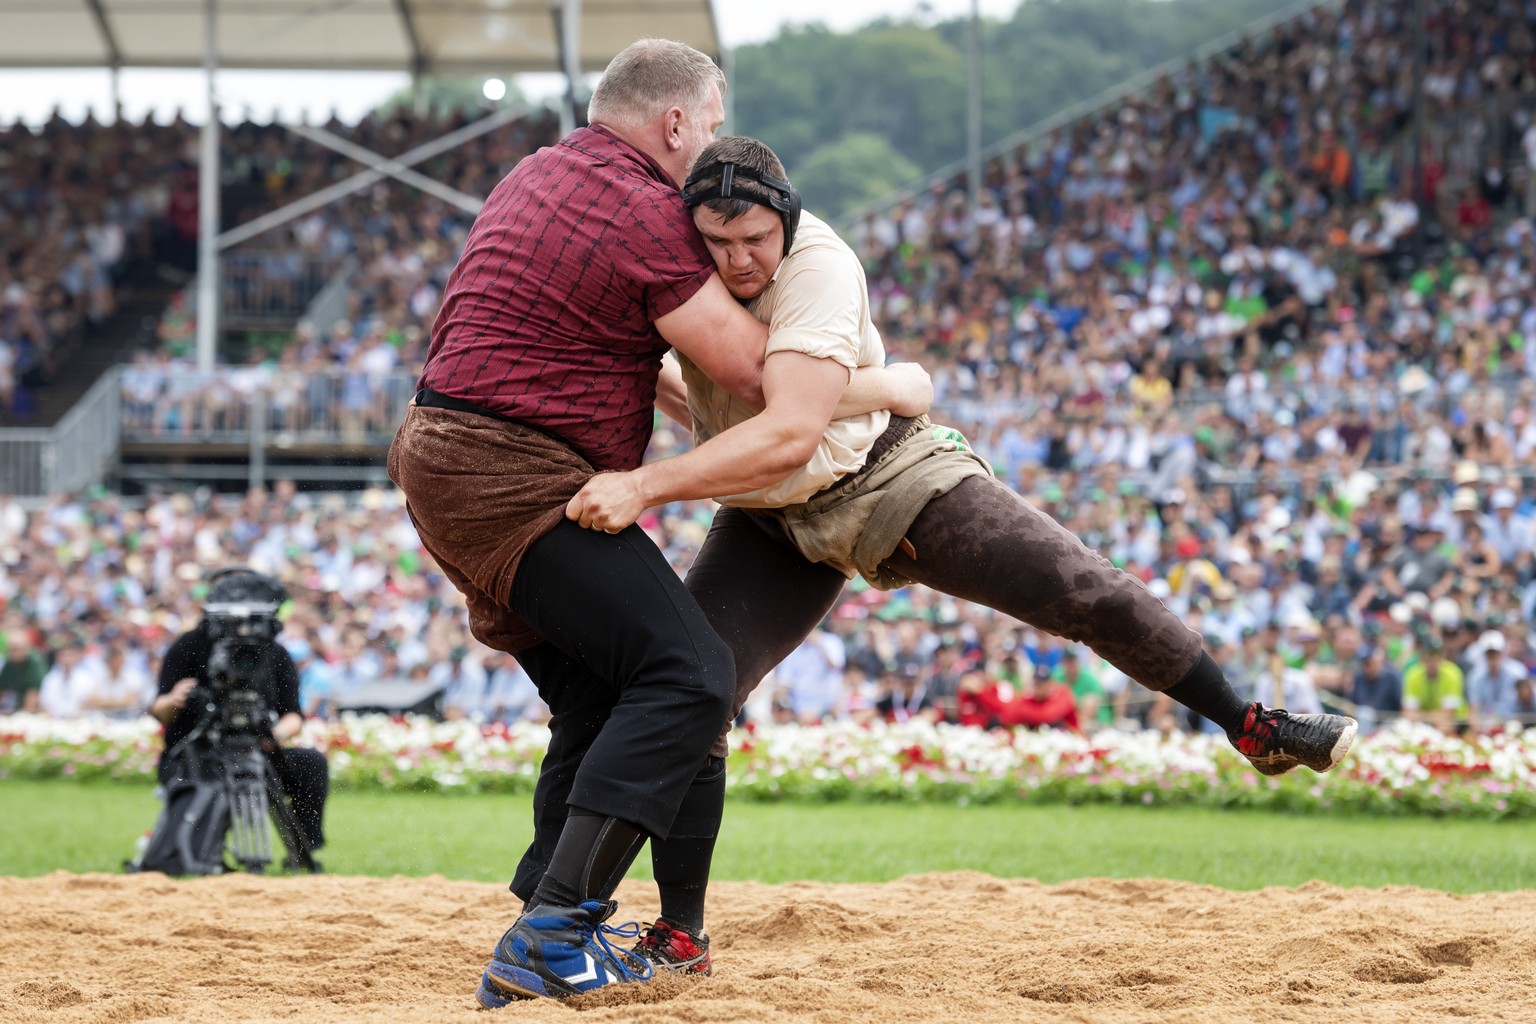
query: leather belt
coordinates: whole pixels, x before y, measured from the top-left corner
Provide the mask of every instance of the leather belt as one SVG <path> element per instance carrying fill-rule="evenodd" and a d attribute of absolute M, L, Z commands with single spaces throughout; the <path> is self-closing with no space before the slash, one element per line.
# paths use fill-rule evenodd
<path fill-rule="evenodd" d="M 812 497 L 819 497 L 840 489 L 857 479 L 873 468 L 898 444 L 908 436 L 915 418 L 892 414 L 887 428 L 874 442 L 863 466 L 844 475 L 818 492 Z"/>

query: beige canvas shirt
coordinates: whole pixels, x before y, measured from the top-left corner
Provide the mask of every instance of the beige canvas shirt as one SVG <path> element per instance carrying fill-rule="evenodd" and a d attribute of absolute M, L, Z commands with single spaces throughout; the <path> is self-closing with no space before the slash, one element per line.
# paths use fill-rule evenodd
<path fill-rule="evenodd" d="M 882 340 L 871 320 L 865 276 L 859 258 L 826 223 L 808 213 L 802 214 L 791 250 L 763 292 L 747 305 L 751 313 L 770 327 L 766 353 L 791 351 L 834 360 L 852 372 L 856 367 L 883 365 L 885 356 Z M 889 412 L 883 411 L 831 421 L 810 463 L 784 480 L 760 490 L 718 498 L 724 504 L 745 507 L 774 508 L 801 503 L 846 474 L 862 468 L 873 444 L 889 424 Z M 681 353 L 677 354 L 687 388 L 696 445 L 755 415 L 753 410 L 705 375 Z"/>

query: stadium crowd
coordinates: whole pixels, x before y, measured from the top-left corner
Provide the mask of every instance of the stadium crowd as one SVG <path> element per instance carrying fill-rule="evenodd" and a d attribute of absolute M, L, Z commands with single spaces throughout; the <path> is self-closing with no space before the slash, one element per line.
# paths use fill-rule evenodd
<path fill-rule="evenodd" d="M 203 437 L 248 426 L 250 404 L 257 393 L 268 395 L 267 424 L 272 430 L 301 438 L 306 431 L 338 432 L 355 441 L 390 436 L 411 390 L 409 381 L 425 353 L 425 328 L 435 315 L 441 289 L 456 260 L 472 217 L 440 199 L 394 182 L 381 182 L 257 238 L 253 258 L 237 264 L 225 281 L 227 306 L 295 308 L 296 297 L 308 300 L 319 281 L 305 281 L 310 268 L 336 269 L 349 255 L 358 259 L 344 316 L 323 331 L 302 320 L 290 339 L 251 348 L 246 363 L 200 375 L 193 368 L 195 325 L 190 292 L 178 293 L 160 324 L 158 347 L 135 354 L 122 379 L 126 429 L 156 436 Z M 247 124 L 230 131 L 224 187 L 248 197 L 246 220 L 327 186 L 355 171 L 357 165 L 332 150 L 276 127 Z M 419 164 L 416 170 L 468 195 L 484 196 L 519 159 L 556 138 L 555 115 L 541 110 Z M 377 152 L 394 157 L 465 126 L 463 116 L 415 118 L 398 111 L 365 119 L 353 128 L 332 121 L 324 129 Z"/>
<path fill-rule="evenodd" d="M 176 277 L 195 269 L 198 225 L 197 128 L 177 115 L 167 124 L 118 120 L 106 126 L 89 117 L 77 126 L 57 115 L 36 129 L 18 123 L 0 127 L 0 412 L 18 411 L 17 400 L 50 379 L 85 326 L 112 314 L 124 276 L 134 263 Z M 387 340 L 391 352 L 410 343 L 453 262 L 470 218 L 442 201 L 388 180 L 276 229 L 227 255 L 226 299 L 237 306 L 300 303 L 321 282 L 304 279 L 316 266 L 329 273 L 351 254 L 360 261 L 349 321 L 369 325 L 323 338 L 301 337 L 288 363 L 342 370 L 358 365 L 354 352 L 374 337 Z M 226 227 L 244 222 L 342 179 L 360 169 L 354 161 L 278 126 L 244 123 L 221 136 L 221 205 Z M 470 195 L 483 195 L 524 155 L 554 138 L 554 115 L 539 112 L 417 164 L 415 169 Z M 464 126 L 466 114 L 416 116 L 401 107 L 348 126 L 334 119 L 319 127 L 359 145 L 393 157 Z M 194 383 L 163 374 L 156 395 L 164 408 L 160 426 L 180 427 L 178 415 L 206 408 L 221 421 L 237 407 L 223 378 Z M 162 323 L 160 352 L 138 358 L 140 367 L 187 368 L 193 334 L 185 294 Z"/>
<path fill-rule="evenodd" d="M 966 432 L 1000 475 L 1175 606 L 1246 694 L 1302 712 L 1327 706 L 1357 713 L 1368 726 L 1404 715 L 1463 730 L 1536 719 L 1529 672 L 1536 667 L 1536 488 L 1530 480 L 1536 436 L 1536 252 L 1533 6 L 1432 0 L 1424 90 L 1431 112 L 1417 155 L 1405 143 L 1414 92 L 1410 0 L 1324 7 L 991 163 L 975 219 L 956 180 L 855 226 L 877 316 L 893 357 L 919 359 L 935 373 L 939 416 Z M 284 577 L 296 595 L 284 636 L 301 659 L 306 707 L 329 714 L 381 678 L 447 688 L 449 712 L 504 720 L 542 713 L 514 659 L 484 650 L 465 634 L 459 596 L 425 561 L 394 493 L 314 497 L 283 486 L 237 500 L 201 493 L 151 496 L 142 507 L 106 495 L 62 497 L 30 515 L 11 502 L 0 509 L 0 580 L 6 653 L 0 689 L 56 713 L 133 711 L 114 663 L 151 672 L 161 645 L 194 618 L 204 572 L 244 562 Z M 759 720 L 933 716 L 984 726 L 1192 728 L 1167 705 L 1092 656 L 991 613 L 914 587 L 886 595 L 854 584 L 819 632 L 783 664 L 746 714 Z M 124 377 L 126 416 L 140 430 L 194 433 L 242 423 L 245 396 L 265 385 L 274 430 L 348 422 L 367 435 L 390 432 L 464 222 L 430 199 L 406 210 L 381 190 L 290 229 L 296 247 L 356 246 L 365 266 L 349 317 L 324 335 L 302 326 L 296 343 L 204 382 L 177 372 L 190 329 L 184 311 L 165 319 L 163 352 L 142 356 Z M 299 189 L 338 173 L 323 160 L 294 160 L 276 135 L 254 133 L 244 174 Z M 707 503 L 665 507 L 643 522 L 684 572 L 710 521 Z M 537 137 L 532 133 L 448 178 L 479 193 Z M 375 123 L 358 140 L 393 153 L 412 143 Z M 679 451 L 684 433 L 659 422 L 652 456 Z M 1469 149 L 1443 127 L 1491 124 Z"/>
<path fill-rule="evenodd" d="M 1244 693 L 1301 711 L 1326 706 L 1351 710 L 1372 724 L 1408 714 L 1453 729 L 1492 729 L 1512 720 L 1535 721 L 1530 671 L 1536 668 L 1536 486 L 1465 461 L 1448 486 L 1427 475 L 1324 497 L 1281 487 L 1239 500 L 1228 487 L 1151 496 L 1125 485 L 1053 511 L 1179 610 Z M 0 707 L 38 708 L 51 715 L 140 713 L 165 644 L 197 620 L 208 571 L 243 563 L 283 578 L 293 595 L 282 638 L 297 659 L 305 710 L 324 716 L 363 703 L 375 682 L 408 683 L 399 705 L 417 704 L 441 690 L 447 713 L 509 722 L 546 713 L 514 658 L 482 647 L 468 635 L 460 596 L 423 553 L 395 491 L 310 494 L 284 483 L 240 497 L 200 492 L 155 495 L 140 503 L 102 492 L 61 497 L 30 513 L 11 498 L 0 502 L 0 631 L 4 644 Z M 885 593 L 854 584 L 819 630 L 781 666 L 746 714 L 760 721 L 929 717 L 985 726 L 1190 728 L 1169 706 L 1090 654 L 996 613 L 916 587 Z M 684 570 L 708 527 L 707 503 L 666 507 L 641 522 Z"/>
<path fill-rule="evenodd" d="M 51 374 L 86 324 L 107 318 L 115 308 L 115 286 L 133 253 L 150 251 L 155 230 L 177 224 L 186 193 L 179 175 L 188 136 L 180 128 L 119 123 L 106 128 L 90 120 L 76 126 L 56 117 L 35 133 L 19 123 L 0 127 L 0 413 L 14 412 L 28 385 Z"/>

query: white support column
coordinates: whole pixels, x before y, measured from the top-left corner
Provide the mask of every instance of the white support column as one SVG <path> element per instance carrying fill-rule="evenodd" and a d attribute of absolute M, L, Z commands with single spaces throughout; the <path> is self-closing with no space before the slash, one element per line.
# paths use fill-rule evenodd
<path fill-rule="evenodd" d="M 972 0 L 967 39 L 968 44 L 967 135 L 968 198 L 967 203 L 971 221 L 970 242 L 973 259 L 980 236 L 976 222 L 981 184 L 981 155 L 982 55 L 979 0 Z"/>
<path fill-rule="evenodd" d="M 573 130 L 576 124 L 576 106 L 577 82 L 581 74 L 580 58 L 581 50 L 581 0 L 550 0 L 550 10 L 554 21 L 561 65 L 567 79 L 566 99 L 561 105 L 560 129 L 563 136 Z"/>
<path fill-rule="evenodd" d="M 249 444 L 247 490 L 259 490 L 264 488 L 266 471 L 266 447 L 268 443 L 268 426 L 269 388 L 264 385 L 255 389 L 250 398 L 251 405 L 248 411 Z"/>
<path fill-rule="evenodd" d="M 567 78 L 567 104 L 570 109 L 570 115 L 574 124 L 578 117 L 576 105 L 578 83 L 582 74 L 581 60 L 582 46 L 582 0 L 564 0 L 564 19 L 565 25 L 562 60 Z"/>
<path fill-rule="evenodd" d="M 212 371 L 215 362 L 218 333 L 219 269 L 218 247 L 220 188 L 219 134 L 220 130 L 219 111 L 215 89 L 215 76 L 218 60 L 216 49 L 216 0 L 205 0 L 205 42 L 204 67 L 208 105 L 207 118 L 201 132 L 199 162 L 199 232 L 196 317 L 197 368 L 204 372 Z"/>
<path fill-rule="evenodd" d="M 723 47 L 719 59 L 726 85 L 724 100 L 724 123 L 720 133 L 724 135 L 738 135 L 734 115 L 735 79 L 735 66 L 733 50 Z"/>

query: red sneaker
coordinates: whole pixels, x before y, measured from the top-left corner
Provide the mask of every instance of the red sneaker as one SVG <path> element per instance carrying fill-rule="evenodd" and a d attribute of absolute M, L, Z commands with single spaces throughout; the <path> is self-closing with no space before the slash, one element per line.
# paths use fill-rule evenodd
<path fill-rule="evenodd" d="M 687 975 L 708 976 L 712 973 L 708 936 L 695 935 L 685 930 L 673 927 L 663 920 L 659 919 L 645 931 L 631 952 L 646 959 L 657 968 Z"/>

